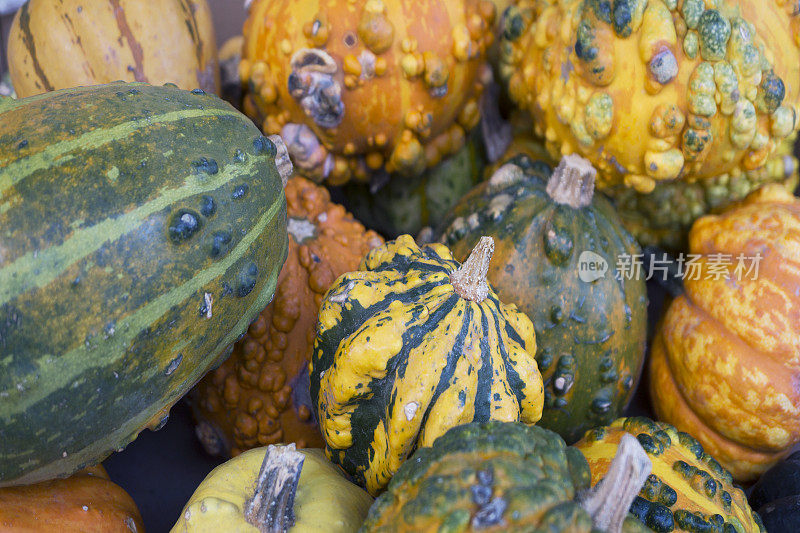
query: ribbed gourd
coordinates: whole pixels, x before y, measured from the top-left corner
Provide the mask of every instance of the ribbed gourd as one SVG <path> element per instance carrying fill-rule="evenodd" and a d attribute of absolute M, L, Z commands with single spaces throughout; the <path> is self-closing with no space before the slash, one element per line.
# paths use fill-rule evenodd
<path fill-rule="evenodd" d="M 610 423 L 620 415 L 632 396 L 638 382 L 644 360 L 647 314 L 647 301 L 644 277 L 618 271 L 619 258 L 634 258 L 641 253 L 634 239 L 625 231 L 612 205 L 594 189 L 595 171 L 587 161 L 578 156 L 566 156 L 554 171 L 546 164 L 523 155 L 512 159 L 462 199 L 448 215 L 440 229 L 441 239 L 460 261 L 483 235 L 491 236 L 496 243 L 495 258 L 489 269 L 488 278 L 501 300 L 515 304 L 533 320 L 537 341 L 536 359 L 544 380 L 544 411 L 540 425 L 557 432 L 569 443 L 576 442 L 588 428 Z M 582 270 L 592 266 L 597 270 Z"/>
<path fill-rule="evenodd" d="M 410 236 L 405 235 L 368 253 L 358 271 L 346 274 L 334 283 L 323 301 L 310 369 L 311 394 L 330 458 L 373 495 L 381 491 L 398 468 L 417 448 L 427 446 L 453 426 L 475 421 L 520 421 L 533 425 L 541 416 L 543 398 L 542 381 L 535 359 L 536 342 L 532 322 L 512 305 L 502 304 L 485 279 L 494 244 L 490 238 L 483 239 L 463 265 L 455 261 L 447 248 L 439 243 L 419 247 Z"/>
<path fill-rule="evenodd" d="M 165 0 L 153 1 L 131 0 L 61 0 L 57 3 L 47 0 L 30 0 L 19 9 L 8 35 L 8 67 L 18 96 L 25 97 L 45 92 L 79 86 L 102 84 L 117 81 L 141 82 L 159 85 L 169 82 L 188 90 L 199 88 L 215 94 L 220 86 L 216 41 L 210 8 L 206 0 Z"/>
<path fill-rule="evenodd" d="M 638 442 L 629 435 L 604 483 L 590 487 L 590 472 L 585 458 L 574 448 L 566 446 L 557 434 L 539 427 L 531 427 L 516 423 L 490 422 L 485 424 L 472 423 L 451 429 L 429 447 L 419 449 L 400 469 L 390 483 L 386 492 L 375 501 L 360 533 L 418 532 L 422 531 L 457 532 L 545 531 L 563 533 L 633 532 L 647 530 L 627 511 L 650 472 L 650 462 Z"/>
<path fill-rule="evenodd" d="M 482 179 L 485 161 L 480 136 L 473 132 L 460 150 L 434 167 L 425 171 L 422 176 L 406 179 L 388 179 L 382 184 L 371 184 L 349 183 L 343 189 L 345 204 L 360 221 L 391 239 L 403 234 L 417 235 L 425 227 L 437 227 L 448 211 L 465 194 Z"/>
<path fill-rule="evenodd" d="M 296 450 L 294 443 L 287 446 L 275 445 L 249 450 L 214 469 L 197 488 L 185 506 L 171 533 L 261 533 L 265 532 L 320 533 L 355 533 L 363 521 L 373 499 L 362 489 L 348 481 L 335 466 L 326 459 L 321 449 Z"/>
<path fill-rule="evenodd" d="M 696 439 L 668 424 L 639 417 L 619 419 L 609 426 L 588 431 L 582 440 L 575 445 L 587 459 L 591 471 L 592 481 L 596 482 L 606 475 L 623 438 L 629 434 L 635 436 L 651 460 L 652 472 L 631 506 L 631 512 L 651 530 L 659 533 L 682 532 L 764 533 L 765 529 L 758 515 L 750 508 L 743 490 L 735 484 L 731 476 L 703 447 Z"/>
<path fill-rule="evenodd" d="M 88 464 L 94 464 L 131 442 L 144 427 L 161 428 L 170 409 L 222 356 L 272 298 L 287 246 L 286 207 L 282 181 L 292 169 L 280 137 L 264 138 L 248 118 L 214 96 L 202 92 L 138 84 L 116 83 L 46 93 L 19 100 L 0 98 L 0 368 L 0 485 L 31 483 L 73 473 Z"/>
<path fill-rule="evenodd" d="M 716 215 L 709 215 L 696 221 L 690 233 L 689 250 L 695 257 L 692 265 L 684 265 L 684 292 L 670 304 L 653 340 L 649 370 L 651 397 L 658 417 L 693 435 L 740 481 L 752 481 L 787 454 L 800 440 L 800 305 L 800 200 L 778 185 L 770 185 L 751 194 L 743 201 Z"/>
<path fill-rule="evenodd" d="M 283 442 L 296 443 L 298 447 L 322 447 L 324 443 L 316 422 L 309 393 L 308 367 L 315 335 L 319 308 L 325 293 L 339 276 L 357 268 L 366 253 L 384 242 L 376 233 L 367 230 L 339 205 L 332 203 L 327 190 L 299 176 L 293 176 L 286 185 L 289 244 L 287 259 L 279 276 L 274 299 L 250 326 L 247 332 L 235 345 L 231 356 L 218 368 L 205 377 L 194 390 L 192 400 L 197 425 L 196 432 L 208 453 L 237 455 L 250 448 Z"/>
<path fill-rule="evenodd" d="M 622 184 L 644 194 L 652 192 L 658 183 L 674 180 L 689 182 L 714 178 L 727 174 L 736 177 L 763 166 L 783 141 L 797 130 L 800 92 L 800 42 L 793 3 L 777 0 L 520 0 L 505 12 L 502 73 L 513 101 L 534 115 L 535 127 L 553 155 L 581 153 L 598 169 L 600 189 Z"/>
<path fill-rule="evenodd" d="M 486 52 L 493 39 L 495 5 L 485 0 L 425 0 L 410 4 L 397 0 L 258 0 L 252 3 L 244 29 L 245 45 L 240 74 L 247 91 L 244 110 L 268 133 L 279 133 L 284 138 L 299 173 L 315 180 L 339 185 L 352 179 L 368 182 L 373 174 L 385 172 L 416 177 L 462 147 L 467 133 L 479 123 L 481 92 L 491 73 L 486 62 Z"/>

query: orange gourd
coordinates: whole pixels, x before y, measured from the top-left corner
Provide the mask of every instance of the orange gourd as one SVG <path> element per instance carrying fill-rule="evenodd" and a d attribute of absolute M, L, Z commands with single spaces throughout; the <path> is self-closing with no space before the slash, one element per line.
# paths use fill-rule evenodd
<path fill-rule="evenodd" d="M 685 267 L 685 293 L 671 303 L 654 340 L 650 368 L 650 384 L 654 407 L 658 417 L 691 434 L 740 481 L 752 481 L 783 456 L 800 440 L 800 274 L 800 201 L 779 185 L 769 185 L 719 215 L 704 217 L 695 222 L 690 234 L 690 251 L 701 256 L 694 272 Z M 725 277 L 718 276 L 719 265 L 725 266 Z M 737 273 L 741 253 L 744 268 Z M 761 255 L 760 261 L 750 259 Z"/>
<path fill-rule="evenodd" d="M 82 470 L 67 479 L 58 479 L 25 486 L 0 488 L 0 530 L 9 533 L 57 532 L 62 533 L 143 533 L 142 519 L 134 501 L 122 488 L 111 482 L 103 466 L 99 465 Z"/>
<path fill-rule="evenodd" d="M 324 443 L 314 418 L 308 390 L 308 366 L 322 297 L 338 276 L 355 269 L 369 250 L 382 244 L 383 240 L 374 231 L 368 231 L 340 206 L 331 202 L 328 190 L 296 175 L 286 185 L 289 246 L 287 259 L 280 274 L 274 299 L 251 325 L 244 337 L 234 346 L 232 354 L 223 365 L 202 380 L 194 391 L 194 411 L 198 422 L 197 432 L 207 452 L 237 455 L 250 448 L 281 442 L 294 442 L 301 447 L 322 447 Z"/>

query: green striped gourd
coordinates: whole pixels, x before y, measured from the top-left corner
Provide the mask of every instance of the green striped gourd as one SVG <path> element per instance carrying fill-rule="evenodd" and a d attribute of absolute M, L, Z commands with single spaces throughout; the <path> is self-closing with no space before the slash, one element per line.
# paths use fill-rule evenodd
<path fill-rule="evenodd" d="M 8 98 L 0 102 L 0 486 L 31 483 L 70 473 L 98 461 L 132 441 L 144 427 L 157 428 L 165 419 L 169 409 L 224 353 L 271 298 L 287 248 L 285 201 L 281 178 L 292 169 L 281 140 L 264 138 L 250 121 L 226 103 L 199 90 L 188 92 L 173 86 L 118 83 L 58 91 L 16 101 Z"/>

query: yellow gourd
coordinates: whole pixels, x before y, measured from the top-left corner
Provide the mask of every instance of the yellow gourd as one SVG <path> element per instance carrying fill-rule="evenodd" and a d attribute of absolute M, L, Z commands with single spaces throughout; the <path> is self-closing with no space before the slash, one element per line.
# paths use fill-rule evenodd
<path fill-rule="evenodd" d="M 293 533 L 342 533 L 355 532 L 361 525 L 373 500 L 365 491 L 346 480 L 318 449 L 295 450 L 294 445 L 284 446 L 272 446 L 250 450 L 215 468 L 198 487 L 186 505 L 171 533 L 256 533 L 260 531 L 287 530 Z"/>

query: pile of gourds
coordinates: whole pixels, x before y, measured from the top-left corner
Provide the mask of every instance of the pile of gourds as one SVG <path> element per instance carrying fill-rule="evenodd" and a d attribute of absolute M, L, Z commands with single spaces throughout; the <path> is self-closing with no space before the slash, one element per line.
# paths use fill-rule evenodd
<path fill-rule="evenodd" d="M 7 48 L 10 77 L 18 99 L 0 95 L 0 529 L 11 531 L 143 531 L 142 519 L 131 498 L 105 474 L 100 462 L 135 439 L 141 429 L 163 427 L 172 405 L 185 396 L 195 413 L 197 436 L 207 453 L 234 457 L 210 473 L 186 505 L 172 531 L 714 531 L 728 533 L 800 530 L 798 456 L 787 457 L 800 440 L 800 204 L 793 142 L 800 125 L 800 31 L 795 4 L 778 0 L 421 0 L 253 0 L 242 33 L 218 53 L 207 0 L 104 0 L 95 2 L 30 0 L 16 13 Z M 645 259 L 671 292 L 662 317 L 648 309 Z M 622 418 L 645 371 L 654 418 Z M 750 505 L 740 485 L 754 483 Z M 648 343 L 648 319 L 657 325 Z"/>

